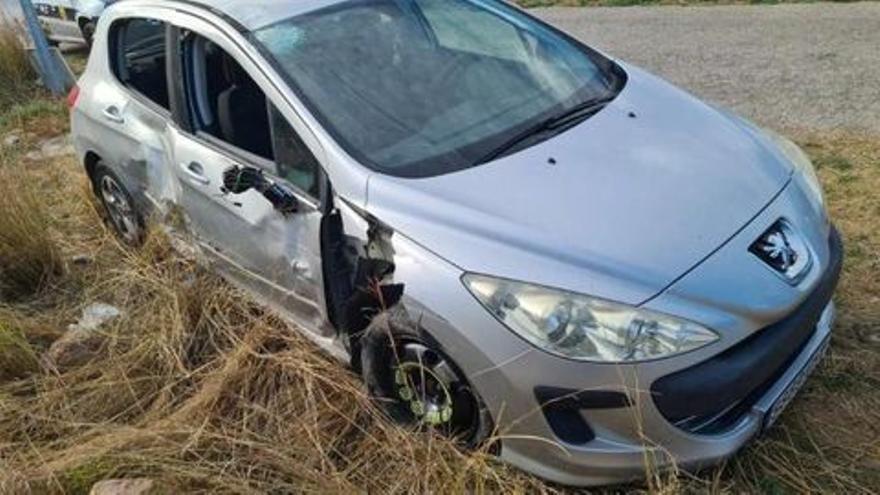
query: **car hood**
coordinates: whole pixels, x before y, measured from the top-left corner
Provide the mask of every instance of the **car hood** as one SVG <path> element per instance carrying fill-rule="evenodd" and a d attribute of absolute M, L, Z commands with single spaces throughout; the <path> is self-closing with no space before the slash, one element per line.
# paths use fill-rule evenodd
<path fill-rule="evenodd" d="M 591 118 L 552 139 L 484 165 L 428 179 L 404 179 L 376 174 L 369 179 L 367 211 L 397 231 L 464 270 L 546 285 L 631 304 L 643 304 L 708 257 L 754 218 L 783 188 L 791 176 L 791 166 L 768 139 L 749 124 L 700 101 L 660 79 L 627 65 L 628 85 L 610 105 Z"/>

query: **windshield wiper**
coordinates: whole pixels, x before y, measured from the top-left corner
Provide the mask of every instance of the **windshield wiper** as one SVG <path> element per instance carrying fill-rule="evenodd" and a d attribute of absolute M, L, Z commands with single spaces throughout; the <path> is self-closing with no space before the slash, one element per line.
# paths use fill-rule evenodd
<path fill-rule="evenodd" d="M 589 100 L 569 108 L 562 112 L 549 118 L 545 119 L 515 135 L 476 162 L 477 165 L 486 163 L 504 156 L 519 145 L 533 137 L 549 132 L 564 130 L 570 124 L 575 123 L 600 111 L 614 99 L 616 95 Z"/>

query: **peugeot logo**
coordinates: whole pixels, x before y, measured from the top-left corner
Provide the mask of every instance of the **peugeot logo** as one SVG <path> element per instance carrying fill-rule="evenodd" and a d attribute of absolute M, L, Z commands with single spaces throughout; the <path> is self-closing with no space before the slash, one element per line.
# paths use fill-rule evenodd
<path fill-rule="evenodd" d="M 811 262 L 810 253 L 802 237 L 787 220 L 781 219 L 776 222 L 753 243 L 749 250 L 771 268 L 791 283 L 797 283 L 810 268 Z"/>
<path fill-rule="evenodd" d="M 781 271 L 785 271 L 794 265 L 798 257 L 797 253 L 792 247 L 786 235 L 781 231 L 776 231 L 771 233 L 759 241 L 758 248 L 772 261 L 774 266 L 778 266 Z"/>

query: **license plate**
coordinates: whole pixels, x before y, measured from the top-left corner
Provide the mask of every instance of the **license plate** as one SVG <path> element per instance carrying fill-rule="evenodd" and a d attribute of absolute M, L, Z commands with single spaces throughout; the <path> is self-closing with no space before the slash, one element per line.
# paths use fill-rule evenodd
<path fill-rule="evenodd" d="M 806 382 L 826 353 L 830 343 L 830 337 L 826 339 L 811 357 L 807 364 L 803 368 L 796 377 L 783 392 L 770 409 L 765 416 L 764 421 L 763 430 L 766 431 L 771 428 L 781 415 Z"/>

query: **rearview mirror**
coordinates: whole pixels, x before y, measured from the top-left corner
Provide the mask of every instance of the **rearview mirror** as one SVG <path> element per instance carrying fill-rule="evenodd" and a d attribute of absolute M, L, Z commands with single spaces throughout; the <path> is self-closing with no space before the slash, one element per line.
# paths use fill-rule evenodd
<path fill-rule="evenodd" d="M 224 194 L 241 194 L 253 189 L 259 192 L 273 205 L 274 209 L 285 215 L 296 213 L 299 207 L 297 198 L 289 189 L 266 178 L 263 171 L 254 167 L 243 167 L 236 165 L 225 170 L 223 176 L 223 185 L 221 189 Z"/>

